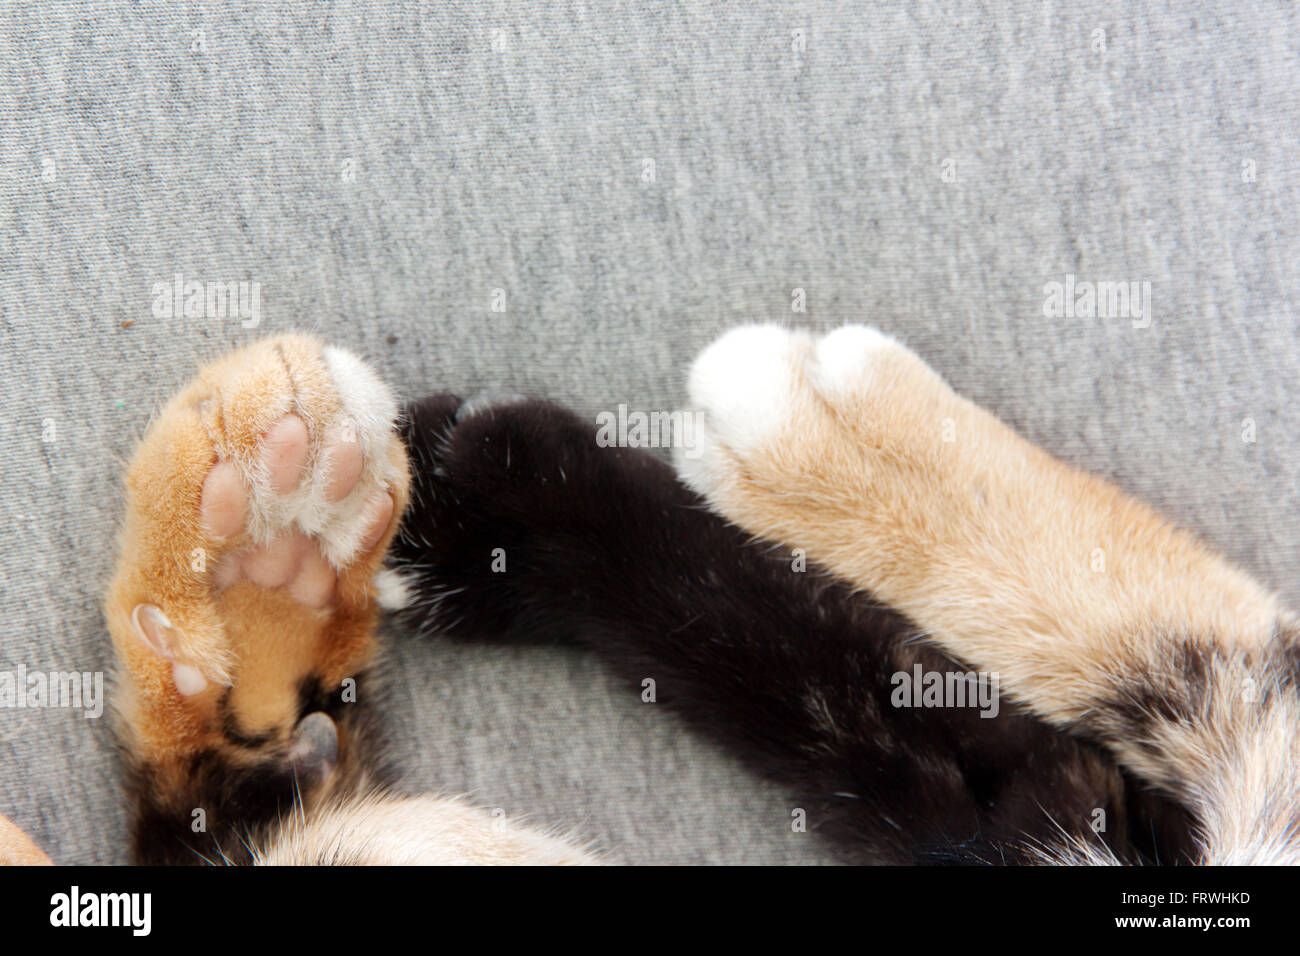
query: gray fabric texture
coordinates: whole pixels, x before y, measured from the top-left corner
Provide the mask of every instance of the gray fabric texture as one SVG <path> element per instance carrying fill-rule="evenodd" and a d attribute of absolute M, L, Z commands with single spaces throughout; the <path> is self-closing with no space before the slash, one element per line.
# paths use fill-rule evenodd
<path fill-rule="evenodd" d="M 865 320 L 908 342 L 958 389 L 1064 459 L 1101 473 L 1190 527 L 1297 604 L 1300 548 L 1300 328 L 1294 308 L 1300 276 L 1300 34 L 1293 5 L 1191 2 L 1155 10 L 1111 4 L 746 2 L 708 4 L 304 3 L 266 5 L 4 4 L 0 19 L 0 669 L 103 671 L 111 659 L 98 603 L 110 570 L 123 464 L 156 408 L 206 359 L 267 333 L 307 328 L 365 355 L 405 397 L 436 390 L 502 389 L 548 396 L 582 410 L 675 408 L 694 352 L 738 322 L 772 319 L 819 330 Z M 825 862 L 817 835 L 791 832 L 791 798 L 629 694 L 581 652 L 394 643 L 393 733 L 413 786 L 468 792 L 487 805 L 578 832 L 630 863 Z M 0 808 L 62 863 L 124 862 L 127 824 L 108 722 L 52 710 L 0 710 Z M 261 322 L 155 317 L 151 288 L 174 277 L 261 283 Z M 1151 283 L 1151 320 L 1044 316 L 1044 285 L 1067 277 Z"/>

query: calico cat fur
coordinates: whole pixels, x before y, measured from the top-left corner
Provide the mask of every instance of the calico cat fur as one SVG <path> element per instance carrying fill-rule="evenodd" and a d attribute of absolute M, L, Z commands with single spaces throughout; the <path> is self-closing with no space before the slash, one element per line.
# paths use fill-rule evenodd
<path fill-rule="evenodd" d="M 895 673 L 968 671 L 967 667 L 920 642 L 920 631 L 905 618 L 812 567 L 800 572 L 788 550 L 753 540 L 706 509 L 663 462 L 640 450 L 597 447 L 594 428 L 560 407 L 536 401 L 465 405 L 448 395 L 409 404 L 401 428 L 413 465 L 410 507 L 388 558 L 415 596 L 403 617 L 425 633 L 477 641 L 576 642 L 591 647 L 639 695 L 651 679 L 659 701 L 756 769 L 788 785 L 793 800 L 844 861 L 860 863 L 1037 863 L 1082 851 L 1096 858 L 1134 863 L 1186 861 L 1191 848 L 1186 815 L 1117 767 L 1101 748 L 1058 732 L 1013 705 L 988 719 L 972 708 L 897 708 L 890 703 Z M 1100 809 L 1107 824 L 1100 835 L 1092 830 Z"/>
<path fill-rule="evenodd" d="M 1102 744 L 1131 772 L 1185 806 L 1193 815 L 1197 862 L 1298 864 L 1300 855 L 1300 620 L 1268 588 L 1115 486 L 1055 459 L 955 392 L 917 356 L 897 341 L 866 326 L 845 326 L 823 337 L 767 324 L 733 329 L 699 355 L 690 374 L 691 405 L 702 419 L 693 455 L 678 458 L 683 476 L 716 509 L 747 531 L 802 548 L 843 580 L 879 596 L 917 621 L 932 645 L 1001 676 L 1010 697 L 1062 730 Z"/>
<path fill-rule="evenodd" d="M 138 863 L 592 863 L 595 857 L 574 841 L 518 826 L 456 799 L 402 794 L 385 759 L 378 724 L 377 572 L 407 500 L 407 459 L 392 425 L 399 409 L 385 386 L 354 356 L 304 335 L 284 335 L 255 343 L 209 364 L 157 415 L 136 452 L 126 478 L 126 509 L 105 611 L 118 662 L 113 698 L 133 813 L 132 856 Z"/>
<path fill-rule="evenodd" d="M 212 364 L 162 412 L 131 465 L 119 563 L 105 608 L 121 664 L 115 697 L 136 808 L 135 851 L 140 862 L 594 862 L 594 856 L 572 840 L 498 822 L 460 800 L 403 794 L 384 762 L 372 691 L 379 662 L 374 638 L 380 593 L 413 601 L 403 615 L 419 629 L 471 640 L 570 641 L 592 647 L 638 691 L 653 679 L 658 700 L 759 771 L 780 780 L 845 861 L 880 863 L 1185 862 L 1200 856 L 1185 791 L 1158 789 L 1103 736 L 1083 737 L 1053 727 L 1054 714 L 1004 701 L 996 718 L 972 708 L 897 708 L 890 702 L 896 673 L 972 670 L 931 643 L 931 632 L 814 566 L 796 571 L 788 547 L 755 539 L 718 517 L 661 462 L 643 452 L 597 446 L 594 427 L 542 402 L 469 403 L 440 395 L 411 405 L 396 439 L 392 396 L 358 359 L 303 335 L 262 341 Z M 957 609 L 971 592 L 959 575 L 946 601 Z M 379 569 L 391 540 L 393 574 Z M 716 453 L 704 465 L 724 475 Z M 493 569 L 500 548 L 507 569 Z"/>

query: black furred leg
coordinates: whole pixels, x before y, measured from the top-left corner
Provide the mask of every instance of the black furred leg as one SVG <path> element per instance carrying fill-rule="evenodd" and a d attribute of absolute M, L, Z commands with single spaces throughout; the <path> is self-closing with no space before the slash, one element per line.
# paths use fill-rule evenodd
<path fill-rule="evenodd" d="M 908 620 L 809 567 L 800 572 L 791 553 L 751 539 L 706 509 L 661 460 L 641 451 L 597 446 L 595 428 L 556 406 L 533 400 L 471 408 L 444 394 L 409 405 L 403 430 L 415 473 L 412 503 L 389 559 L 412 583 L 416 598 L 404 615 L 414 627 L 460 639 L 576 642 L 592 647 L 640 695 L 652 680 L 656 698 L 765 774 L 789 784 L 808 814 L 808 824 L 825 832 L 850 862 L 1030 862 L 1029 846 L 1059 844 L 1064 835 L 1107 844 L 1120 858 L 1174 861 L 1190 848 L 1183 811 L 1136 787 L 1098 748 L 1058 733 L 1003 699 L 996 717 L 981 717 L 979 707 L 894 707 L 895 674 L 966 672 L 966 668 L 919 642 Z M 1097 809 L 1105 812 L 1106 829 L 1099 837 L 1091 828 Z"/>

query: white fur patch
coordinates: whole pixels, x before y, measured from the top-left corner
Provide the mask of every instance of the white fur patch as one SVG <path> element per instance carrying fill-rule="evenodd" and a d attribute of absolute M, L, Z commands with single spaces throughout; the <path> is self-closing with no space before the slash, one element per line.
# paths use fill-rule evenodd
<path fill-rule="evenodd" d="M 737 460 L 779 439 L 819 397 L 835 402 L 863 394 L 872 385 L 872 372 L 881 351 L 904 347 L 875 328 L 862 325 L 846 325 L 815 341 L 806 333 L 771 325 L 749 325 L 730 330 L 702 351 L 691 368 L 688 384 L 690 406 L 703 413 L 691 457 L 676 451 L 674 458 L 679 477 L 690 487 L 707 497 L 739 466 Z"/>
<path fill-rule="evenodd" d="M 684 447 L 676 445 L 672 450 L 673 462 L 679 478 L 689 487 L 706 498 L 723 477 L 723 469 L 726 464 L 726 450 L 721 448 L 710 431 L 706 422 L 701 422 L 696 425 L 693 445 L 688 456 Z"/>
<path fill-rule="evenodd" d="M 729 447 L 743 452 L 770 439 L 790 417 L 797 385 L 799 343 L 807 343 L 807 336 L 773 325 L 741 326 L 729 331 L 702 352 L 691 368 L 688 384 L 690 401 L 693 407 L 704 412 L 711 431 Z"/>
<path fill-rule="evenodd" d="M 381 608 L 391 611 L 401 610 L 411 605 L 414 598 L 413 589 L 402 574 L 394 569 L 382 568 L 374 575 L 374 583 L 376 591 L 376 600 Z"/>
<path fill-rule="evenodd" d="M 343 567 L 353 558 L 367 529 L 371 515 L 366 511 L 366 502 L 375 491 L 391 488 L 396 478 L 387 450 L 390 443 L 396 440 L 393 429 L 398 412 L 398 403 L 390 390 L 369 367 L 353 354 L 337 347 L 327 346 L 322 350 L 344 412 L 341 419 L 333 425 L 361 444 L 364 460 L 361 477 L 356 486 L 341 502 L 331 505 L 324 501 L 324 479 L 314 482 L 321 492 L 313 504 L 325 512 L 323 525 L 318 532 L 303 525 L 303 530 L 316 535 L 325 558 L 336 567 Z"/>
<path fill-rule="evenodd" d="M 874 359 L 881 351 L 894 347 L 900 347 L 896 341 L 874 328 L 861 325 L 846 325 L 824 336 L 817 344 L 815 369 L 813 376 L 817 388 L 828 398 L 841 398 L 860 393 L 870 387 Z"/>
<path fill-rule="evenodd" d="M 688 382 L 690 406 L 701 413 L 689 455 L 680 447 L 674 449 L 674 461 L 679 477 L 691 488 L 708 498 L 733 466 L 732 451 L 742 454 L 777 438 L 784 424 L 794 416 L 802 361 L 811 350 L 808 335 L 771 324 L 742 326 L 727 332 L 703 351 L 692 365 Z"/>

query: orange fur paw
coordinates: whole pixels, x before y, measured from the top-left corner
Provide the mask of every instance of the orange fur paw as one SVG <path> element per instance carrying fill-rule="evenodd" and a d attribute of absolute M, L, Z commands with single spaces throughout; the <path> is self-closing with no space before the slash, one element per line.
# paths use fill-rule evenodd
<path fill-rule="evenodd" d="M 695 448 L 677 458 L 680 475 L 726 516 L 749 531 L 803 548 L 821 563 L 908 614 L 958 656 L 1025 674 L 1046 714 L 1066 717 L 1088 706 L 1091 674 L 1133 654 L 1111 645 L 1134 633 L 1183 632 L 1212 634 L 1223 647 L 1260 647 L 1274 631 L 1280 607 L 1264 588 L 1116 487 L 1054 459 L 952 389 L 914 353 L 874 329 L 849 325 L 820 338 L 774 326 L 748 326 L 727 333 L 700 354 L 689 375 L 690 402 L 702 415 Z"/>
<path fill-rule="evenodd" d="M 128 746 L 146 760 L 257 741 L 286 743 L 299 715 L 304 681 L 331 688 L 366 664 L 373 650 L 374 576 L 406 502 L 408 480 L 405 453 L 393 428 L 398 406 L 386 387 L 356 357 L 306 336 L 285 335 L 256 343 L 211 363 L 165 407 L 139 446 L 126 479 L 126 513 L 106 613 L 122 672 L 117 704 L 125 719 Z"/>
<path fill-rule="evenodd" d="M 1300 856 L 1294 839 L 1297 798 L 1289 770 L 1300 752 L 1293 670 L 1299 633 L 1273 593 L 1113 485 L 1053 458 L 953 391 L 916 356 L 889 338 L 864 327 L 847 327 L 822 338 L 766 325 L 733 330 L 701 353 L 690 373 L 690 398 L 703 419 L 696 446 L 679 456 L 680 475 L 727 518 L 750 532 L 805 550 L 807 557 L 908 615 L 931 641 L 969 665 L 998 674 L 1002 689 L 1045 718 L 1109 746 L 1126 766 L 1184 802 L 1198 817 L 1207 861 L 1295 862 Z"/>
<path fill-rule="evenodd" d="M 1135 633 L 1188 632 L 1211 636 L 1225 648 L 1259 648 L 1274 631 L 1280 607 L 1264 588 L 1114 486 L 1051 457 L 954 391 L 914 353 L 873 329 L 851 325 L 820 338 L 767 324 L 732 330 L 702 352 L 689 374 L 690 399 L 702 416 L 698 447 L 678 458 L 681 476 L 727 517 L 752 532 L 802 548 L 814 559 L 908 614 L 956 656 L 997 669 L 1046 714 L 1068 720 L 1091 705 L 1097 672 L 1133 661 Z"/>
<path fill-rule="evenodd" d="M 690 405 L 699 415 L 694 446 L 677 452 L 680 477 L 726 515 L 751 531 L 805 547 L 844 544 L 859 552 L 890 553 L 898 561 L 915 558 L 917 550 L 933 544 L 938 525 L 926 516 L 948 496 L 941 482 L 954 455 L 944 436 L 968 412 L 965 404 L 919 358 L 885 334 L 864 326 L 845 326 L 822 338 L 772 325 L 734 328 L 704 350 L 693 364 L 689 379 Z M 837 524 L 847 517 L 854 526 L 853 540 L 825 540 L 809 533 L 825 522 Z"/>

